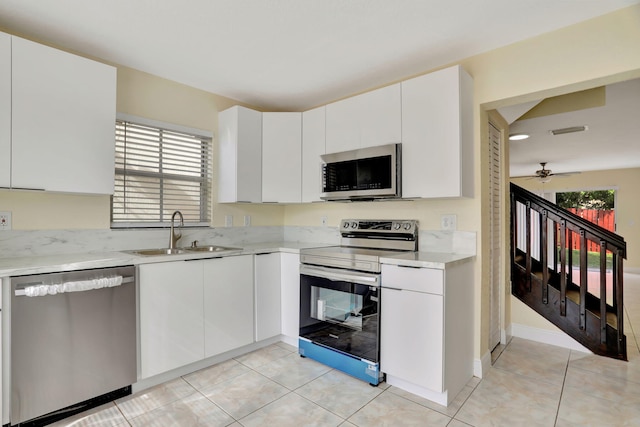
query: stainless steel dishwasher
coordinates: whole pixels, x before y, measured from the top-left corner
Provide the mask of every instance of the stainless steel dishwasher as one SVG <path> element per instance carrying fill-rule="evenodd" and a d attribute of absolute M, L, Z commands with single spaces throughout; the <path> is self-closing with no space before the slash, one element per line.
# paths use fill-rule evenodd
<path fill-rule="evenodd" d="M 76 271 L 41 275 L 12 277 L 10 304 L 10 424 L 15 425 L 28 421 L 36 425 L 62 418 L 124 395 L 131 394 L 131 384 L 136 382 L 137 373 L 136 350 L 136 303 L 135 266 Z"/>

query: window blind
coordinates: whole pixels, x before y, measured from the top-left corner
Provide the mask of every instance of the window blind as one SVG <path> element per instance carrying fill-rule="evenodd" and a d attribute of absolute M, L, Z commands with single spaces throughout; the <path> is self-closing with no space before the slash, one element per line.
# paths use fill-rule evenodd
<path fill-rule="evenodd" d="M 115 153 L 115 190 L 112 200 L 112 227 L 143 226 L 162 226 L 170 223 L 172 213 L 178 209 L 183 214 L 185 225 L 208 225 L 210 217 L 211 167 L 211 144 L 212 140 L 211 136 L 172 130 L 167 127 L 162 127 L 117 119 L 116 124 Z"/>

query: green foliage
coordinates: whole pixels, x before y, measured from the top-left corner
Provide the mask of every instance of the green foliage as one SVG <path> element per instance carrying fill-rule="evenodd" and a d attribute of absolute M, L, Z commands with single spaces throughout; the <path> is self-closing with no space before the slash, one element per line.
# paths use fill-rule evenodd
<path fill-rule="evenodd" d="M 556 203 L 561 207 L 566 209 L 571 208 L 589 209 L 608 210 L 614 210 L 614 200 L 615 190 L 600 190 L 598 191 L 586 191 L 557 193 L 556 196 Z"/>

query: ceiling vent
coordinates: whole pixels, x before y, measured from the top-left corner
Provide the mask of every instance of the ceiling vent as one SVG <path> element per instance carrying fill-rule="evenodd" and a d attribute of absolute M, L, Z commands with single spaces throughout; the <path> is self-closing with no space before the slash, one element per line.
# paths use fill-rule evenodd
<path fill-rule="evenodd" d="M 565 134 L 569 133 L 580 132 L 588 130 L 588 126 L 573 126 L 575 127 L 570 127 L 558 129 L 550 130 L 550 134 L 555 135 Z"/>

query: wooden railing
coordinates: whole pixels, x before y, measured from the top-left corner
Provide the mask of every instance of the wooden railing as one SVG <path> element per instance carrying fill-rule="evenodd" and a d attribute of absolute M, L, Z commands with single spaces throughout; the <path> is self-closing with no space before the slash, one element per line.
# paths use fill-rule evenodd
<path fill-rule="evenodd" d="M 511 182 L 511 243 L 512 276 L 516 266 L 516 259 L 520 259 L 524 269 L 524 276 L 528 282 L 528 291 L 531 292 L 532 280 L 532 273 L 541 276 L 540 304 L 548 305 L 550 277 L 559 278 L 559 283 L 555 283 L 559 291 L 559 317 L 567 316 L 567 295 L 569 286 L 572 289 L 579 287 L 579 311 L 579 329 L 583 331 L 587 328 L 587 311 L 589 310 L 599 315 L 599 343 L 601 348 L 616 348 L 618 353 L 615 357 L 626 359 L 626 340 L 624 336 L 623 293 L 623 260 L 626 256 L 626 243 L 622 237 L 569 212 L 546 200 L 516 185 Z M 599 307 L 588 307 L 588 301 L 595 302 L 596 298 L 593 293 L 588 295 L 588 272 L 599 272 Z M 573 283 L 573 252 L 564 248 L 571 248 L 573 236 L 579 238 L 579 286 Z M 590 242 L 594 242 L 600 247 L 598 268 L 588 268 L 588 247 Z M 611 332 L 607 329 L 608 318 L 607 313 L 615 314 L 615 319 L 609 319 L 615 331 L 616 344 L 611 343 Z M 612 293 L 611 301 L 607 301 L 607 273 L 611 279 Z M 559 321 L 555 325 L 566 325 L 566 321 Z M 606 254 L 610 254 L 609 269 Z M 548 307 L 544 307 L 544 312 L 549 313 Z M 534 271 L 534 264 L 539 271 Z M 583 345 L 589 340 L 582 340 Z"/>

